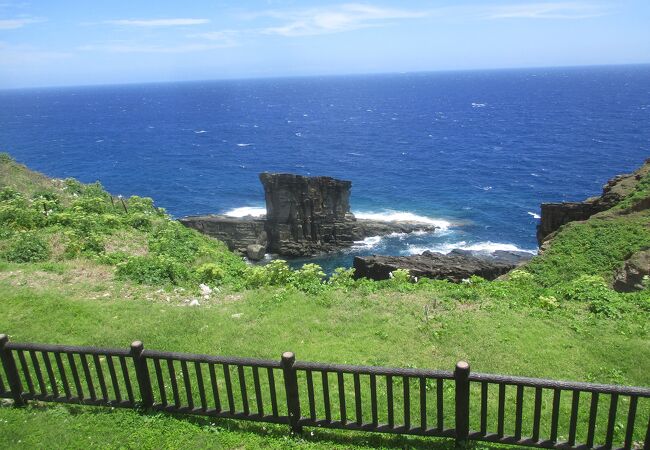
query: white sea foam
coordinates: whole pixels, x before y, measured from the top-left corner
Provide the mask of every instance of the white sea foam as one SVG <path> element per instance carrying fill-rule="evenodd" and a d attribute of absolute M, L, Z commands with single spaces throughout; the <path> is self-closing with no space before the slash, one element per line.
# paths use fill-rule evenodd
<path fill-rule="evenodd" d="M 381 236 L 370 236 L 360 241 L 356 241 L 355 240 L 353 249 L 369 249 L 374 247 L 378 244 L 379 244 L 382 238 Z"/>
<path fill-rule="evenodd" d="M 235 144 L 239 147 L 247 147 L 252 145 L 252 143 L 237 143 L 239 144 Z"/>
<path fill-rule="evenodd" d="M 417 215 L 411 212 L 389 211 L 385 211 L 383 212 L 354 212 L 355 217 L 361 219 L 366 219 L 387 222 L 406 222 L 427 224 L 436 226 L 443 230 L 448 229 L 451 225 L 451 223 L 442 219 L 436 219 L 424 216 Z"/>
<path fill-rule="evenodd" d="M 207 133 L 207 131 L 205 130 L 197 130 L 199 131 L 194 131 L 195 134 L 200 134 Z"/>
<path fill-rule="evenodd" d="M 537 250 L 519 248 L 515 244 L 502 243 L 487 241 L 469 244 L 465 241 L 461 241 L 457 242 L 452 242 L 437 244 L 430 246 L 408 245 L 408 254 L 420 254 L 426 251 L 441 253 L 446 254 L 455 249 L 489 253 L 493 253 L 497 251 L 515 251 L 536 254 Z"/>
<path fill-rule="evenodd" d="M 481 108 L 486 106 L 486 103 L 478 103 L 472 102 L 471 106 L 474 108 Z"/>
<path fill-rule="evenodd" d="M 246 207 L 241 207 L 235 208 L 224 213 L 224 215 L 232 217 L 242 217 L 249 216 L 258 217 L 266 215 L 266 207 L 260 207 L 248 206 Z"/>
<path fill-rule="evenodd" d="M 527 214 L 532 216 L 535 219 L 541 219 L 541 216 L 533 212 L 527 212 Z"/>

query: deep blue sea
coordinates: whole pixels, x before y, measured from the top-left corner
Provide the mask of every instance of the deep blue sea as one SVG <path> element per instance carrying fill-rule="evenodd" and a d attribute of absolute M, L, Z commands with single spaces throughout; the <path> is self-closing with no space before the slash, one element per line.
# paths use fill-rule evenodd
<path fill-rule="evenodd" d="M 448 252 L 451 248 L 536 250 L 535 231 L 540 202 L 582 199 L 599 193 L 604 182 L 615 174 L 631 171 L 650 155 L 650 66 L 622 66 L 618 67 L 512 70 L 298 78 L 13 90 L 0 91 L 0 148 L 29 166 L 54 177 L 75 177 L 86 182 L 98 180 L 114 194 L 151 196 L 175 217 L 193 214 L 258 212 L 265 205 L 258 173 L 266 170 L 330 176 L 352 180 L 352 209 L 358 215 L 435 221 L 444 227 L 434 234 L 367 239 L 349 252 L 329 258 L 328 264 L 350 264 L 353 254 L 413 254 L 428 249 Z"/>

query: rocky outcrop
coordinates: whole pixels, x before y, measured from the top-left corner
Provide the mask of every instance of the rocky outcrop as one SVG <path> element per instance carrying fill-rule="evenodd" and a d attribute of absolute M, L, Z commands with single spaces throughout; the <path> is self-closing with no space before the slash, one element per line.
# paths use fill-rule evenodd
<path fill-rule="evenodd" d="M 447 254 L 436 253 L 427 251 L 420 255 L 406 256 L 384 256 L 354 257 L 355 278 L 367 278 L 375 280 L 382 280 L 390 278 L 390 273 L 398 269 L 408 269 L 411 276 L 448 280 L 454 282 L 459 282 L 473 275 L 492 280 L 506 273 L 532 257 L 530 253 L 520 252 L 497 251 L 490 254 L 460 250 L 454 250 Z"/>
<path fill-rule="evenodd" d="M 355 239 L 354 227 L 355 223 L 354 218 L 350 213 L 349 201 L 351 182 L 327 177 L 308 177 L 292 174 L 280 174 L 262 173 L 259 178 L 264 187 L 265 197 L 267 208 L 266 229 L 269 240 L 269 250 L 280 255 L 297 256 L 307 255 L 335 250 L 339 248 L 352 245 Z"/>
<path fill-rule="evenodd" d="M 619 292 L 631 292 L 644 289 L 644 277 L 650 276 L 650 248 L 636 253 L 625 262 L 623 267 L 615 272 L 612 288 Z"/>
<path fill-rule="evenodd" d="M 237 218 L 220 215 L 191 216 L 179 220 L 183 224 L 225 242 L 231 250 L 248 255 L 252 259 L 259 258 L 262 250 L 250 245 L 261 245 L 265 251 L 288 257 L 307 256 L 340 250 L 371 236 L 381 236 L 393 233 L 408 233 L 416 231 L 434 232 L 435 225 L 410 222 L 386 222 L 370 220 L 357 220 L 351 212 L 349 203 L 351 182 L 327 177 L 308 177 L 292 174 L 261 173 L 260 180 L 264 186 L 267 214 L 265 218 L 255 218 L 251 217 Z"/>
<path fill-rule="evenodd" d="M 541 204 L 541 216 L 537 231 L 537 240 L 541 247 L 545 240 L 562 226 L 570 222 L 586 220 L 593 215 L 613 207 L 634 190 L 641 178 L 650 173 L 650 159 L 648 159 L 643 166 L 633 173 L 625 175 L 619 175 L 612 179 L 604 186 L 601 196 L 593 197 L 581 202 L 545 203 Z M 632 210 L 640 210 L 649 207 L 650 200 L 644 198 L 638 203 L 630 206 Z"/>
<path fill-rule="evenodd" d="M 207 235 L 220 240 L 225 243 L 231 251 L 235 251 L 242 254 L 246 254 L 248 246 L 257 244 L 262 246 L 266 249 L 268 239 L 267 238 L 265 227 L 265 220 L 251 217 L 236 218 L 220 215 L 207 215 L 203 216 L 194 216 L 183 218 L 179 220 L 183 225 L 197 230 Z"/>

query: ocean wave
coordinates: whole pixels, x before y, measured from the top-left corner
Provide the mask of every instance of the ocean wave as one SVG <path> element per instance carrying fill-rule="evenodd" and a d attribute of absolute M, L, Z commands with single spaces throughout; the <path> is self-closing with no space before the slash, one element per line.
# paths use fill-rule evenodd
<path fill-rule="evenodd" d="M 357 250 L 362 249 L 370 249 L 374 247 L 379 244 L 383 237 L 379 236 L 371 236 L 359 241 L 355 241 L 354 244 L 353 249 Z"/>
<path fill-rule="evenodd" d="M 532 212 L 531 213 L 530 211 L 526 213 L 529 215 L 530 215 L 535 219 L 541 219 L 541 216 L 536 213 Z"/>
<path fill-rule="evenodd" d="M 207 131 L 205 130 L 197 130 L 199 131 L 194 131 L 195 134 L 200 134 L 207 133 Z"/>
<path fill-rule="evenodd" d="M 239 147 L 247 147 L 253 145 L 252 143 L 237 143 L 239 144 L 235 144 Z"/>
<path fill-rule="evenodd" d="M 266 207 L 260 207 L 248 206 L 246 207 L 240 207 L 227 211 L 223 214 L 230 217 L 243 217 L 247 216 L 260 217 L 266 215 Z"/>
<path fill-rule="evenodd" d="M 513 244 L 487 241 L 469 244 L 465 241 L 461 241 L 457 242 L 450 242 L 432 245 L 433 246 L 409 245 L 407 249 L 408 254 L 413 255 L 420 254 L 426 251 L 447 254 L 456 249 L 488 253 L 493 253 L 497 251 L 509 251 L 524 252 L 533 254 L 537 254 L 537 250 L 527 249 L 520 248 Z"/>
<path fill-rule="evenodd" d="M 392 211 L 386 211 L 382 212 L 354 212 L 355 217 L 359 219 L 366 219 L 387 222 L 406 222 L 427 224 L 436 226 L 443 230 L 448 229 L 451 225 L 451 223 L 442 219 L 436 219 L 415 214 L 410 212 Z"/>

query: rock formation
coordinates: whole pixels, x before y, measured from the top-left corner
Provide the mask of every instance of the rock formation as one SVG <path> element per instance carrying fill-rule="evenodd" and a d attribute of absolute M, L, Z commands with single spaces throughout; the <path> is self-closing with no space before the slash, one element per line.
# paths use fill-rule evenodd
<path fill-rule="evenodd" d="M 386 222 L 370 220 L 357 220 L 350 211 L 349 203 L 351 182 L 327 177 L 308 177 L 292 174 L 281 174 L 261 173 L 260 180 L 264 186 L 267 214 L 265 218 L 244 217 L 236 218 L 220 215 L 193 216 L 180 219 L 183 224 L 225 242 L 231 250 L 246 255 L 251 259 L 261 259 L 265 251 L 288 257 L 307 256 L 344 249 L 367 237 L 418 231 L 435 231 L 434 225 L 410 222 Z"/>
<path fill-rule="evenodd" d="M 541 204 L 541 216 L 537 231 L 537 239 L 540 246 L 555 232 L 562 226 L 570 222 L 586 220 L 593 215 L 611 208 L 632 192 L 641 178 L 650 172 L 650 159 L 648 159 L 643 166 L 632 174 L 619 175 L 609 181 L 603 188 L 603 193 L 598 197 L 593 197 L 581 202 L 545 203 Z M 632 210 L 640 210 L 650 206 L 650 199 L 642 199 L 638 204 L 632 205 Z"/>
<path fill-rule="evenodd" d="M 650 277 L 650 248 L 636 253 L 626 260 L 623 267 L 616 271 L 612 285 L 613 289 L 619 292 L 631 292 L 644 289 L 644 277 Z"/>
<path fill-rule="evenodd" d="M 188 227 L 220 240 L 225 243 L 231 251 L 235 251 L 242 254 L 246 254 L 248 246 L 257 244 L 266 248 L 268 242 L 265 227 L 265 220 L 251 217 L 237 218 L 220 215 L 207 215 L 205 216 L 194 216 L 183 218 L 179 220 L 182 224 Z"/>
<path fill-rule="evenodd" d="M 388 279 L 392 271 L 399 269 L 408 269 L 411 276 L 448 280 L 454 282 L 459 282 L 473 275 L 477 275 L 488 280 L 492 280 L 506 273 L 525 261 L 529 260 L 533 255 L 523 252 L 496 251 L 490 254 L 460 250 L 454 250 L 447 254 L 435 253 L 427 251 L 420 255 L 406 256 L 384 256 L 354 257 L 355 277 L 381 280 Z"/>
<path fill-rule="evenodd" d="M 351 182 L 327 177 L 308 177 L 292 174 L 280 174 L 262 173 L 259 178 L 264 187 L 267 208 L 266 231 L 269 238 L 269 250 L 280 255 L 299 256 L 335 250 L 339 248 L 352 245 L 355 239 L 355 221 L 350 212 L 349 201 Z"/>

